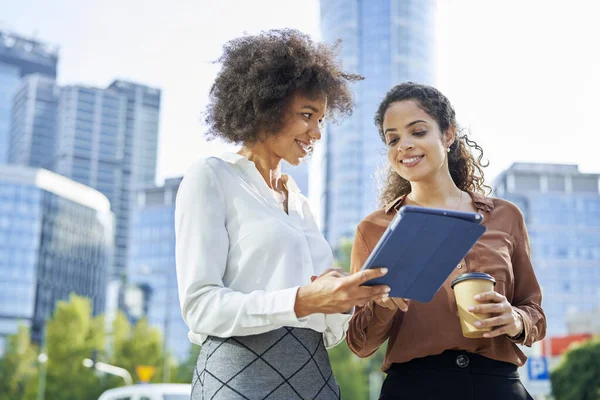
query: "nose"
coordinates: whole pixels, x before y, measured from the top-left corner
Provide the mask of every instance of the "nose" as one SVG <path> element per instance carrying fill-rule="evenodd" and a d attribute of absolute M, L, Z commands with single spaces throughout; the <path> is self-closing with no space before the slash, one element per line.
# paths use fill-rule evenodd
<path fill-rule="evenodd" d="M 310 129 L 308 133 L 311 139 L 311 142 L 320 140 L 322 136 L 321 133 L 321 129 L 319 125 L 317 125 Z"/>
<path fill-rule="evenodd" d="M 402 151 L 405 152 L 414 149 L 414 145 L 411 143 L 401 142 L 398 147 L 398 152 Z"/>

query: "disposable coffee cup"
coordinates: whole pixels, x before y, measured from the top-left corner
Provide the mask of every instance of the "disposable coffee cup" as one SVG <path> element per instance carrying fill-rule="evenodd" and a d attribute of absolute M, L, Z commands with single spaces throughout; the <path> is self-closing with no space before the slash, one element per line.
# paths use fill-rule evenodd
<path fill-rule="evenodd" d="M 478 328 L 473 324 L 477 321 L 490 318 L 492 314 L 484 313 L 475 313 L 468 311 L 469 307 L 481 304 L 474 299 L 476 295 L 493 290 L 496 282 L 492 276 L 486 273 L 478 272 L 472 272 L 463 274 L 454 279 L 451 285 L 454 291 L 463 336 L 469 338 L 481 338 L 485 332 L 489 332 L 492 328 Z"/>

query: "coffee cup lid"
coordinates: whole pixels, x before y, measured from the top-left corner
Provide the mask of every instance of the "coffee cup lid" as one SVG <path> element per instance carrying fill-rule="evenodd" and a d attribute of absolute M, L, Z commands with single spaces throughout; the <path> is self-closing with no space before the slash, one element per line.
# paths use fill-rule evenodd
<path fill-rule="evenodd" d="M 496 280 L 490 275 L 486 273 L 480 272 L 468 272 L 470 273 L 465 273 L 459 276 L 453 280 L 451 284 L 451 288 L 455 288 L 453 287 L 458 283 L 468 280 L 475 279 L 480 279 L 492 281 L 494 285 L 496 284 Z"/>

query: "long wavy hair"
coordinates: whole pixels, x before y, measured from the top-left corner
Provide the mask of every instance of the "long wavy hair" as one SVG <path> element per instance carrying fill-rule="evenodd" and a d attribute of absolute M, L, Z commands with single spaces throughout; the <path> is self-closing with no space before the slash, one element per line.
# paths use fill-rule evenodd
<path fill-rule="evenodd" d="M 483 155 L 483 150 L 475 141 L 471 140 L 465 132 L 457 126 L 455 112 L 449 100 L 438 90 L 430 86 L 410 82 L 406 82 L 393 87 L 386 95 L 379 106 L 375 116 L 375 123 L 378 129 L 381 139 L 385 144 L 385 138 L 383 130 L 383 119 L 386 111 L 392 103 L 408 100 L 412 100 L 424 111 L 436 121 L 442 134 L 452 127 L 456 127 L 456 139 L 451 146 L 448 155 L 448 164 L 451 177 L 458 188 L 465 191 L 478 192 L 482 194 L 491 193 L 491 188 L 485 184 L 483 167 L 487 167 L 489 163 L 482 163 Z M 409 181 L 401 177 L 390 165 L 380 198 L 380 202 L 382 206 L 399 197 L 411 193 L 411 185 Z M 478 151 L 478 157 L 473 156 L 472 150 Z"/>

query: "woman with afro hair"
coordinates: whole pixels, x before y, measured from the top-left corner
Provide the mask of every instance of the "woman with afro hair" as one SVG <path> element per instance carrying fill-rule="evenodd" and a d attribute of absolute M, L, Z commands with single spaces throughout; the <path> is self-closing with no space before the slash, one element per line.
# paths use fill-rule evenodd
<path fill-rule="evenodd" d="M 353 101 L 348 85 L 362 77 L 343 72 L 335 57 L 336 48 L 313 42 L 309 37 L 294 30 L 277 30 L 239 38 L 226 43 L 220 62 L 222 67 L 212 87 L 206 117 L 210 137 L 242 145 L 238 152 L 200 159 L 187 171 L 178 191 L 175 214 L 177 275 L 182 315 L 190 330 L 189 339 L 201 347 L 192 385 L 192 399 L 340 399 L 340 391 L 332 372 L 326 349 L 343 341 L 354 306 L 382 296 L 390 290 L 386 286 L 361 287 L 365 281 L 386 274 L 384 269 L 348 274 L 333 267 L 332 251 L 318 228 L 307 201 L 290 177 L 281 172 L 282 159 L 292 165 L 299 165 L 320 138 L 323 120 L 352 113 Z"/>

